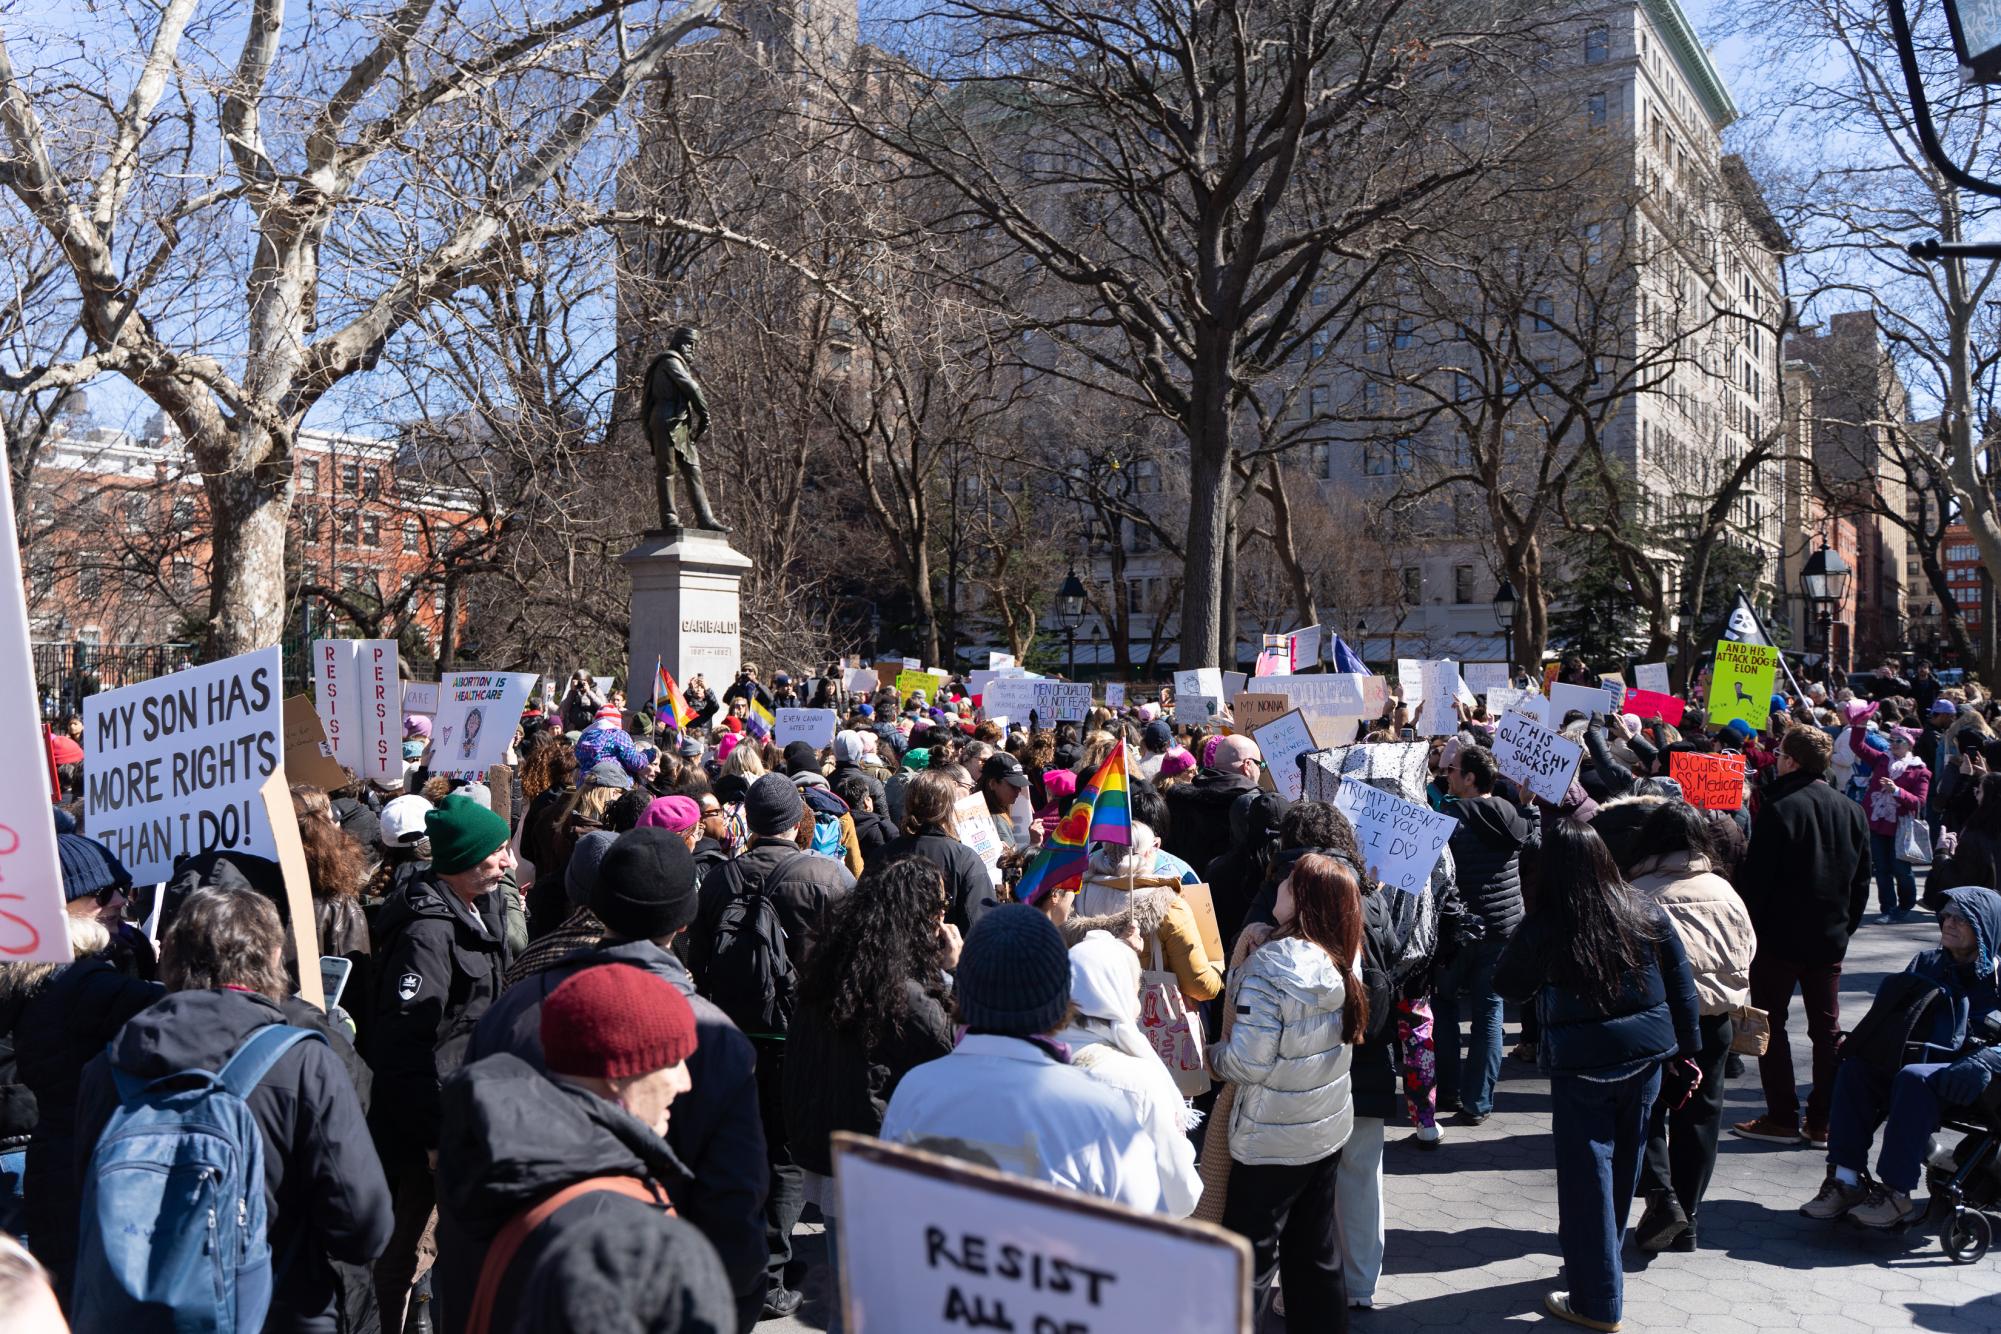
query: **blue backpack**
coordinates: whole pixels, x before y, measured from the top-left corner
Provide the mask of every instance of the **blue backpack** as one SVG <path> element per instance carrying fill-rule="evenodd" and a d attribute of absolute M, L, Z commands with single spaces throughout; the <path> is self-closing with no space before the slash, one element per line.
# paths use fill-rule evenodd
<path fill-rule="evenodd" d="M 255 1334 L 264 1324 L 273 1292 L 261 1131 L 245 1100 L 278 1059 L 302 1039 L 325 1039 L 310 1030 L 278 1024 L 260 1029 L 242 1045 L 218 1074 L 195 1068 L 145 1082 L 112 1067 L 121 1104 L 111 1115 L 93 1153 L 82 1195 L 73 1318 L 76 1329 L 182 1333 Z"/>

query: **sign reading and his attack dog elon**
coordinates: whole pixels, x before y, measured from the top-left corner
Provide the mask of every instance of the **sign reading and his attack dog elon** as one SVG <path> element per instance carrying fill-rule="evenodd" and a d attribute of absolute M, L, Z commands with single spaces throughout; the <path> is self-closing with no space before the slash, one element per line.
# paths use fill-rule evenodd
<path fill-rule="evenodd" d="M 265 778 L 280 766 L 282 751 L 281 653 L 275 646 L 86 698 L 86 827 L 92 837 L 112 849 L 139 884 L 166 881 L 177 858 L 210 850 L 239 851 L 273 859 L 277 851 L 258 792 Z"/>

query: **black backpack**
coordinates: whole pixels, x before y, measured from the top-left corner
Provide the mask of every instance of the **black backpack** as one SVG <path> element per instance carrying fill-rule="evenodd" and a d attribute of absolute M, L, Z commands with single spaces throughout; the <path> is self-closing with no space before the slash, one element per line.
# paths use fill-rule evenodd
<path fill-rule="evenodd" d="M 697 931 L 692 932 L 688 964 L 700 994 L 715 1003 L 748 1037 L 782 1039 L 788 1032 L 796 1001 L 797 975 L 786 949 L 786 934 L 774 902 L 761 885 L 746 885 L 735 863 L 725 861 L 708 870 L 702 882 L 702 908 Z"/>
<path fill-rule="evenodd" d="M 1846 1036 L 1841 1051 L 1843 1059 L 1857 1059 L 1883 1075 L 1892 1075 L 1908 1064 L 1951 1059 L 1957 1053 L 1939 1052 L 1924 1043 L 1920 1035 L 1928 1028 L 1937 1009 L 1949 1009 L 1950 1002 L 1942 987 L 1914 973 L 1898 973 L 1885 977 L 1868 1012 Z"/>

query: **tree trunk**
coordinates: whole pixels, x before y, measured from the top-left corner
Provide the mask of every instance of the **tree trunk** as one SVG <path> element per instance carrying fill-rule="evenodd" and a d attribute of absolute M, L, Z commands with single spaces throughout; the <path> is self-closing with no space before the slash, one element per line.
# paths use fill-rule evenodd
<path fill-rule="evenodd" d="M 287 483 L 275 466 L 238 463 L 233 467 L 215 468 L 209 461 L 215 450 L 194 451 L 202 464 L 211 522 L 212 548 L 209 619 L 207 649 L 211 658 L 224 658 L 281 643 L 284 630 L 284 573 L 289 499 Z M 252 455 L 263 456 L 270 450 L 268 441 Z"/>
<path fill-rule="evenodd" d="M 1197 384 L 1205 396 L 1197 399 L 1197 418 L 1187 428 L 1190 463 L 1190 504 L 1184 565 L 1179 667 L 1184 670 L 1219 665 L 1218 651 L 1224 619 L 1224 565 L 1229 536 L 1230 485 L 1232 453 L 1223 380 L 1220 370 L 1210 386 Z"/>
<path fill-rule="evenodd" d="M 1227 514 L 1221 567 L 1217 651 L 1219 664 L 1225 671 L 1237 668 L 1237 646 L 1236 570 L 1241 527 L 1238 516 L 1233 512 Z"/>

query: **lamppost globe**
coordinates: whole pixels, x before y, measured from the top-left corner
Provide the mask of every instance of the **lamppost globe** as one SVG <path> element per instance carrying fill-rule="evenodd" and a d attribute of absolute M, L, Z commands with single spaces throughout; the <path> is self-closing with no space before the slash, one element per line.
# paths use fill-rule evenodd
<path fill-rule="evenodd" d="M 1085 590 L 1072 567 L 1056 594 L 1056 609 L 1059 623 L 1066 631 L 1073 631 L 1081 624 L 1084 608 Z"/>
<path fill-rule="evenodd" d="M 1519 605 L 1518 596 L 1510 580 L 1503 579 L 1496 591 L 1492 603 L 1497 625 L 1505 635 L 1507 666 L 1511 681 L 1514 668 L 1514 652 L 1513 629 Z"/>
<path fill-rule="evenodd" d="M 1831 690 L 1834 680 L 1832 628 L 1835 615 L 1845 598 L 1853 572 L 1843 558 L 1824 543 L 1804 563 L 1800 576 L 1802 594 L 1818 618 L 1826 680 Z"/>

